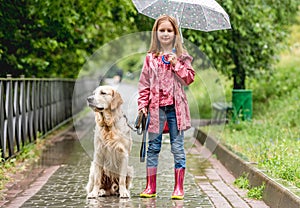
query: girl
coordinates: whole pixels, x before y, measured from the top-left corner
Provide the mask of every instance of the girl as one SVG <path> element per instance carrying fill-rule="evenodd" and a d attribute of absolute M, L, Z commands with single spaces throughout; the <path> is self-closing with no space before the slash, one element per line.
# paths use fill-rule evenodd
<path fill-rule="evenodd" d="M 183 48 L 176 19 L 166 15 L 162 15 L 155 22 L 152 31 L 152 35 L 150 48 L 146 56 L 140 78 L 138 88 L 139 93 L 138 102 L 138 109 L 146 115 L 150 115 L 150 120 L 148 129 L 149 135 L 147 154 L 147 182 L 146 189 L 139 195 L 142 197 L 156 197 L 156 177 L 159 153 L 161 148 L 162 135 L 165 124 L 167 122 L 170 137 L 171 151 L 174 156 L 175 180 L 175 184 L 173 193 L 171 199 L 183 199 L 184 195 L 183 184 L 185 171 L 186 161 L 184 149 L 184 136 L 183 131 L 191 127 L 191 123 L 190 114 L 186 97 L 183 87 L 193 83 L 195 72 L 191 65 L 192 58 Z"/>

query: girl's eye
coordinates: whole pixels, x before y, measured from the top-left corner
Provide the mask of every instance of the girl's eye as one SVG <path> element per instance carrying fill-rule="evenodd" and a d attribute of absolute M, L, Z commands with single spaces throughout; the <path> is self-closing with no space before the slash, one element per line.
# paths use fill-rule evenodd
<path fill-rule="evenodd" d="M 170 33 L 174 31 L 170 29 L 166 30 L 165 30 L 162 29 L 158 31 L 162 33 L 165 32 L 167 32 Z"/>

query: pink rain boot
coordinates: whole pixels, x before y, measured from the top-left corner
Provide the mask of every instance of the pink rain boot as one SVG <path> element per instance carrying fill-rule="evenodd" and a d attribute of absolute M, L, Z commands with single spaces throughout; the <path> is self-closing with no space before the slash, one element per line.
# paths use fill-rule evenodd
<path fill-rule="evenodd" d="M 173 193 L 171 197 L 172 199 L 176 199 L 181 200 L 184 198 L 184 191 L 183 184 L 184 182 L 185 168 L 177 168 L 179 169 L 175 169 L 175 184 Z"/>
<path fill-rule="evenodd" d="M 140 192 L 140 197 L 145 198 L 149 198 L 156 197 L 156 178 L 157 168 L 155 167 L 148 167 L 147 170 L 147 184 L 145 189 L 141 194 Z"/>

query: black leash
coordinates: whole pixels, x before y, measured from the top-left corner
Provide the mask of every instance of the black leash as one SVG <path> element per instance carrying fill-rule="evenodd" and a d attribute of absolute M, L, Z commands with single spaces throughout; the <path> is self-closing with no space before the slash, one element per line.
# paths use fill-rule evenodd
<path fill-rule="evenodd" d="M 126 120 L 127 125 L 128 127 L 139 135 L 142 135 L 143 131 L 145 128 L 146 123 L 146 119 L 144 115 L 140 113 L 139 113 L 138 117 L 137 117 L 133 128 L 130 124 L 129 125 L 128 119 L 125 114 L 123 115 Z"/>
<path fill-rule="evenodd" d="M 140 162 L 144 162 L 145 161 L 146 149 L 146 140 L 148 127 L 149 121 L 148 115 L 147 117 L 141 112 L 139 112 L 138 117 L 137 117 L 135 122 L 134 127 L 131 127 L 128 122 L 126 115 L 123 116 L 126 118 L 126 122 L 130 129 L 131 129 L 136 132 L 137 132 L 138 135 L 143 135 L 142 142 L 140 150 Z"/>

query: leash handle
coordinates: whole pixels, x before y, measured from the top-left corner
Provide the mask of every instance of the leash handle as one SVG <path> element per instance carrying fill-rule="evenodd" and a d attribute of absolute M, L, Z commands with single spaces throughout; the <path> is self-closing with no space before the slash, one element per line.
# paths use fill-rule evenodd
<path fill-rule="evenodd" d="M 138 128 L 137 130 L 136 128 L 136 131 L 138 135 L 142 135 L 143 133 L 143 132 L 142 128 Z"/>
<path fill-rule="evenodd" d="M 143 111 L 140 111 L 137 118 L 135 122 L 135 128 L 137 132 L 138 135 L 142 135 L 144 130 L 145 130 L 146 126 L 146 119 L 147 119 L 143 113 L 141 112 Z"/>
<path fill-rule="evenodd" d="M 141 111 L 138 113 L 138 117 L 136 119 L 135 124 L 135 128 L 138 129 L 139 129 L 142 122 L 143 117 L 143 113 Z"/>
<path fill-rule="evenodd" d="M 146 149 L 146 142 L 148 127 L 150 119 L 150 117 L 148 113 L 147 117 L 143 116 L 142 123 L 143 135 L 142 142 L 140 150 L 140 162 L 144 162 L 145 161 Z"/>

